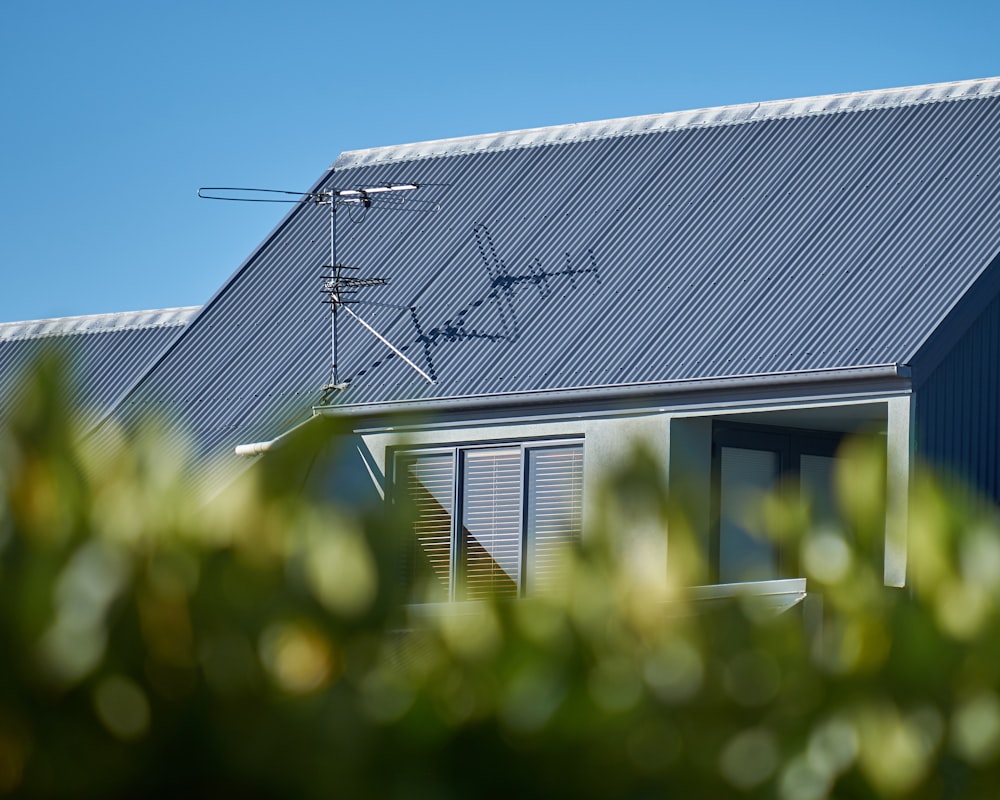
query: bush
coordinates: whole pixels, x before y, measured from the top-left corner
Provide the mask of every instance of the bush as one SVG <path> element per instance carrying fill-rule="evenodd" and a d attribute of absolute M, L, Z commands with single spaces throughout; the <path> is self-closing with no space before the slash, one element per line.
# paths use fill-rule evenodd
<path fill-rule="evenodd" d="M 287 479 L 288 466 L 317 444 L 300 437 L 213 497 L 164 426 L 82 436 L 51 367 L 39 373 L 33 399 L 0 436 L 0 768 L 0 792 L 33 797 L 195 796 L 298 797 L 777 797 L 789 800 L 834 797 L 993 797 L 1000 782 L 1000 531 L 992 514 L 973 514 L 925 476 L 918 476 L 911 512 L 909 589 L 883 589 L 878 566 L 852 546 L 873 526 L 864 487 L 844 476 L 844 529 L 810 530 L 802 511 L 771 500 L 764 511 L 773 535 L 798 538 L 810 601 L 778 615 L 751 597 L 699 604 L 685 588 L 685 569 L 697 575 L 697 553 L 650 460 L 607 488 L 610 503 L 624 491 L 654 526 L 671 519 L 671 581 L 649 583 L 619 556 L 615 531 L 589 530 L 560 591 L 519 601 L 447 606 L 422 615 L 406 611 L 398 578 L 399 540 L 408 523 L 391 508 L 372 515 L 304 500 Z"/>

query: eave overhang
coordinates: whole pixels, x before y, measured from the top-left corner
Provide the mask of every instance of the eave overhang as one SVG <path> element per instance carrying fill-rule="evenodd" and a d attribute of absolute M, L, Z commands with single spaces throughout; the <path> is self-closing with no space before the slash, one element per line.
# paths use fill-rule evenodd
<path fill-rule="evenodd" d="M 555 414 L 569 407 L 620 408 L 655 405 L 659 401 L 675 404 L 710 400 L 723 404 L 752 398 L 810 396 L 818 394 L 856 394 L 910 390 L 910 366 L 899 364 L 883 364 L 872 366 L 762 374 L 742 375 L 631 384 L 411 400 L 373 403 L 313 406 L 313 414 L 337 418 L 371 418 L 391 416 L 430 416 L 508 411 L 551 409 Z"/>

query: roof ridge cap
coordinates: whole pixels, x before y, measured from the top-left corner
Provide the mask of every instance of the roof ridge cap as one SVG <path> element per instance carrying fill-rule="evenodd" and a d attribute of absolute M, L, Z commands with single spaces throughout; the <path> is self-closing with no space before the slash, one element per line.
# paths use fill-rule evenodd
<path fill-rule="evenodd" d="M 551 126 L 450 138 L 348 151 L 342 153 L 330 168 L 339 170 L 371 165 L 447 156 L 518 149 L 542 145 L 586 141 L 614 136 L 633 135 L 694 127 L 706 127 L 850 111 L 903 106 L 1000 95 L 1000 76 L 978 79 L 755 102 Z"/>
<path fill-rule="evenodd" d="M 80 334 L 110 332 L 161 327 L 176 327 L 187 325 L 202 306 L 185 306 L 168 308 L 59 317 L 20 321 L 0 322 L 0 341 L 11 341 Z"/>

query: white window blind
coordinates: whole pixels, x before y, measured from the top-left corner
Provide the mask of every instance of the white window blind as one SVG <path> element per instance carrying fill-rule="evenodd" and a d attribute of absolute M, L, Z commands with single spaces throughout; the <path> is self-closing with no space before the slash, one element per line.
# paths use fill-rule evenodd
<path fill-rule="evenodd" d="M 489 447 L 470 446 L 400 453 L 396 462 L 397 485 L 411 501 L 415 515 L 407 579 L 413 586 L 415 598 L 423 601 L 471 600 L 489 597 L 513 598 L 525 591 L 545 591 L 558 583 L 565 545 L 579 538 L 582 529 L 583 447 L 578 443 L 550 446 L 513 444 Z"/>
<path fill-rule="evenodd" d="M 521 448 L 515 447 L 465 451 L 463 461 L 462 509 L 462 540 L 464 595 L 465 599 L 477 599 L 487 596 L 516 597 L 520 586 L 521 556 Z"/>
<path fill-rule="evenodd" d="M 579 444 L 565 447 L 541 448 L 528 451 L 528 500 L 527 537 L 529 552 L 527 561 L 529 590 L 543 592 L 557 584 L 561 576 L 561 568 L 565 547 L 579 538 L 582 526 L 583 464 L 583 448 Z"/>
<path fill-rule="evenodd" d="M 452 559 L 452 542 L 455 478 L 454 457 L 452 453 L 407 456 L 403 461 L 406 491 L 415 511 L 410 563 L 413 573 L 410 579 L 416 584 L 415 588 L 425 600 L 450 600 Z"/>

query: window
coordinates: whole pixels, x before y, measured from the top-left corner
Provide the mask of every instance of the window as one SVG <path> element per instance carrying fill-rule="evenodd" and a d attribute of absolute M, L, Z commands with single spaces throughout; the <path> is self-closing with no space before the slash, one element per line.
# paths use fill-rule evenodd
<path fill-rule="evenodd" d="M 539 443 L 408 451 L 396 455 L 396 484 L 414 505 L 415 518 L 411 537 L 408 571 L 418 597 L 429 600 L 472 600 L 488 596 L 515 597 L 527 592 L 541 591 L 559 576 L 559 551 L 580 536 L 582 524 L 582 445 L 578 443 L 553 445 Z"/>
<path fill-rule="evenodd" d="M 796 553 L 754 536 L 748 519 L 748 513 L 762 493 L 771 492 L 786 494 L 805 493 L 809 499 L 815 521 L 835 520 L 833 478 L 837 450 L 843 437 L 840 433 L 716 423 L 713 429 L 713 469 L 715 530 L 710 549 L 710 561 L 715 581 L 723 583 L 750 580 L 762 580 L 794 576 L 798 569 Z"/>

